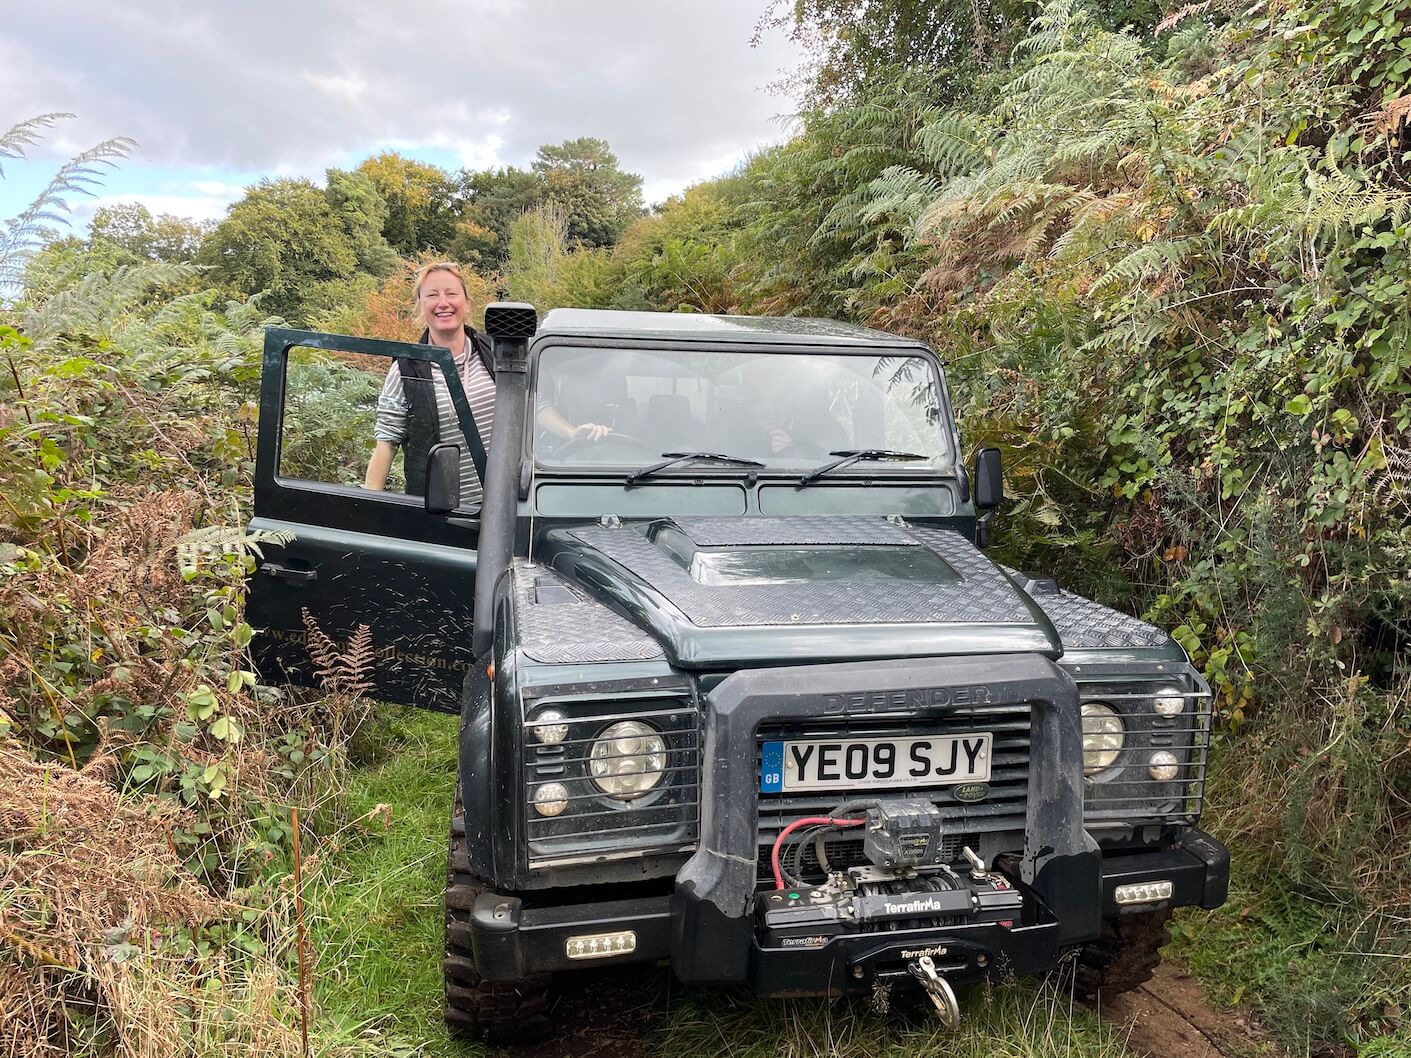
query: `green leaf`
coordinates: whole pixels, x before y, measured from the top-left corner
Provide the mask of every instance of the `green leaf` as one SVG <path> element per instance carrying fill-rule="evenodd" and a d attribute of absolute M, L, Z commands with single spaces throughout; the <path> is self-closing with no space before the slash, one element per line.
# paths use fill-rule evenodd
<path fill-rule="evenodd" d="M 1312 409 L 1312 404 L 1311 400 L 1307 395 L 1299 394 L 1285 403 L 1284 410 L 1289 413 L 1302 417 L 1307 415 Z"/>
<path fill-rule="evenodd" d="M 238 744 L 243 737 L 243 727 L 237 720 L 228 716 L 221 716 L 212 723 L 209 730 L 213 737 L 233 745 Z"/>
<path fill-rule="evenodd" d="M 243 649 L 248 646 L 252 638 L 252 628 L 247 622 L 239 622 L 233 628 L 231 634 L 232 639 L 238 648 Z"/>

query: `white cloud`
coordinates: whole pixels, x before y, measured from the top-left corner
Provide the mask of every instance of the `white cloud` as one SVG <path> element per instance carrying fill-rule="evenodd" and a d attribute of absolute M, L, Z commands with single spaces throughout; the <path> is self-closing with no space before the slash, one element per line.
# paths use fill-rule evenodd
<path fill-rule="evenodd" d="M 315 88 L 329 95 L 348 102 L 358 103 L 368 88 L 366 81 L 354 76 L 346 77 L 324 75 L 306 71 L 302 75 L 304 80 Z"/>
<path fill-rule="evenodd" d="M 86 226 L 99 208 L 126 203 L 137 202 L 146 207 L 154 217 L 166 214 L 201 221 L 222 219 L 229 206 L 243 194 L 243 189 L 235 189 L 233 193 L 226 195 L 195 195 L 148 193 L 139 193 L 84 199 L 74 205 L 73 216 L 75 229 Z"/>
<path fill-rule="evenodd" d="M 192 184 L 192 188 L 203 196 L 215 198 L 222 197 L 233 199 L 239 197 L 243 191 L 242 187 L 216 180 L 198 181 Z"/>
<path fill-rule="evenodd" d="M 472 171 L 496 168 L 502 166 L 501 151 L 504 144 L 503 136 L 491 133 L 478 142 L 464 142 L 456 146 L 456 151 L 461 167 Z"/>
<path fill-rule="evenodd" d="M 678 189 L 779 135 L 775 116 L 791 105 L 760 88 L 799 60 L 795 46 L 776 33 L 754 50 L 748 40 L 766 0 L 593 0 L 426 0 L 412 9 L 370 0 L 309 0 L 299 3 L 252 0 L 240 5 L 193 5 L 187 0 L 69 0 L 61 33 L 41 5 L 11 5 L 0 50 L 0 91 L 15 119 L 50 110 L 70 110 L 82 117 L 64 128 L 64 142 L 84 146 L 113 135 L 130 135 L 141 141 L 140 159 L 155 166 L 281 174 L 319 174 L 324 167 L 375 153 L 379 144 L 402 143 L 447 149 L 468 166 L 528 164 L 539 145 L 585 135 L 607 138 L 626 168 L 642 173 L 649 187 Z"/>

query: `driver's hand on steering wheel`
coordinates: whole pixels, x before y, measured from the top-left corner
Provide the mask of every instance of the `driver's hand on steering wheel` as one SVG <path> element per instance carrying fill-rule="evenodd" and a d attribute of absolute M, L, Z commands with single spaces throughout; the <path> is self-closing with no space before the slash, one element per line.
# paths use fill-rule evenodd
<path fill-rule="evenodd" d="M 609 426 L 588 422 L 576 427 L 571 437 L 572 440 L 585 439 L 596 442 L 612 432 Z"/>

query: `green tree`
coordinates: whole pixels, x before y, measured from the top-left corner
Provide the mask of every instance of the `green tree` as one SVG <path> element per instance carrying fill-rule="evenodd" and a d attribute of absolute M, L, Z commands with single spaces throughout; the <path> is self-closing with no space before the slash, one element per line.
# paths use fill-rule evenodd
<path fill-rule="evenodd" d="M 545 198 L 544 182 L 536 172 L 511 167 L 490 171 L 462 171 L 459 178 L 459 192 L 464 204 L 456 235 L 450 246 L 449 255 L 455 259 L 473 262 L 483 270 L 502 270 L 509 257 L 510 227 L 518 217 L 538 206 Z"/>
<path fill-rule="evenodd" d="M 195 260 L 209 226 L 190 219 L 167 214 L 154 217 L 146 207 L 136 201 L 98 208 L 90 224 L 90 242 L 94 245 L 107 243 L 131 256 L 133 260 L 153 260 L 187 263 Z"/>
<path fill-rule="evenodd" d="M 645 304 L 624 297 L 626 285 L 622 266 L 608 248 L 572 247 L 568 239 L 569 216 L 561 204 L 550 201 L 518 217 L 511 226 L 509 253 L 506 274 L 510 297 L 532 303 L 542 312 L 555 307 L 606 308 L 642 308 Z"/>
<path fill-rule="evenodd" d="M 805 59 L 801 69 L 777 86 L 801 95 L 812 108 L 853 102 L 901 70 L 928 71 L 934 76 L 943 75 L 943 100 L 959 102 L 972 92 L 977 78 L 987 72 L 1006 68 L 1012 53 L 1040 6 L 1032 0 L 771 0 L 756 25 L 755 42 L 767 31 L 781 30 L 804 49 Z M 1151 30 L 1163 14 L 1160 0 L 1096 0 L 1088 5 L 1100 25 Z"/>
<path fill-rule="evenodd" d="M 690 187 L 683 195 L 670 198 L 655 215 L 640 219 L 627 229 L 614 251 L 627 276 L 651 306 L 672 311 L 688 309 L 705 312 L 734 312 L 739 306 L 737 237 L 744 221 L 733 199 L 741 183 L 740 177 L 729 177 Z"/>
<path fill-rule="evenodd" d="M 329 169 L 326 174 L 325 197 L 343 227 L 357 261 L 358 270 L 378 279 L 390 273 L 397 264 L 398 256 L 383 235 L 389 212 L 389 207 L 372 180 L 363 173 Z"/>
<path fill-rule="evenodd" d="M 406 158 L 395 152 L 386 152 L 361 162 L 357 170 L 371 181 L 386 204 L 386 217 L 381 231 L 386 240 L 400 256 L 411 257 L 427 250 L 445 252 L 456 235 L 462 202 L 462 192 L 452 175 L 437 166 Z"/>
<path fill-rule="evenodd" d="M 312 290 L 317 284 L 350 279 L 358 270 L 358 254 L 341 218 L 322 189 L 305 179 L 265 180 L 250 188 L 204 242 L 197 261 L 210 267 L 212 278 L 224 289 L 244 297 L 265 291 L 264 308 L 290 321 L 303 322 Z"/>
<path fill-rule="evenodd" d="M 567 234 L 570 242 L 592 247 L 611 246 L 630 222 L 644 212 L 641 192 L 642 176 L 620 170 L 618 160 L 606 141 L 590 137 L 581 137 L 558 144 L 541 146 L 532 167 L 543 183 L 545 196 L 563 205 L 568 221 Z"/>

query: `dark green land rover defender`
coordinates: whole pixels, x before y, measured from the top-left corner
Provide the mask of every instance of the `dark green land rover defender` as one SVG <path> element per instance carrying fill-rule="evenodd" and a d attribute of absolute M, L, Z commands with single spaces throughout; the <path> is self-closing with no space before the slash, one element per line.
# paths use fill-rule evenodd
<path fill-rule="evenodd" d="M 940 361 L 918 342 L 829 321 L 574 310 L 495 304 L 485 313 L 495 366 L 493 434 L 484 445 L 447 350 L 286 330 L 267 333 L 253 529 L 277 533 L 252 581 L 249 613 L 265 678 L 310 681 L 306 621 L 337 637 L 368 625 L 377 653 L 377 697 L 460 714 L 459 777 L 451 819 L 444 972 L 448 1023 L 462 1035 L 509 1040 L 547 1031 L 555 978 L 612 964 L 667 961 L 681 982 L 746 986 L 765 996 L 868 992 L 897 982 L 924 989 L 947 1021 L 958 1016 L 951 981 L 1071 967 L 1083 991 L 1128 989 L 1150 976 L 1172 907 L 1216 907 L 1226 898 L 1228 852 L 1198 828 L 1211 713 L 1209 690 L 1180 647 L 1156 628 L 986 558 L 990 517 L 1002 498 L 999 451 L 980 450 L 968 475 Z M 395 467 L 386 492 L 361 488 L 382 380 L 396 359 L 408 387 L 443 380 L 440 416 L 408 482 Z M 596 424 L 565 439 L 545 423 Z"/>

